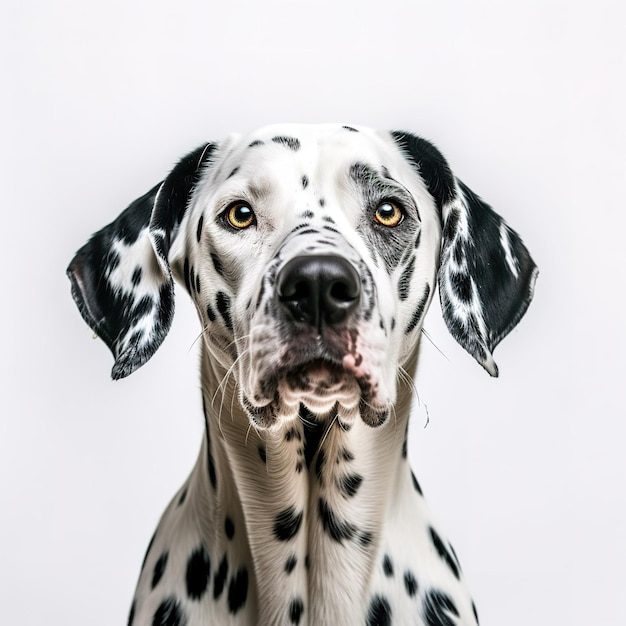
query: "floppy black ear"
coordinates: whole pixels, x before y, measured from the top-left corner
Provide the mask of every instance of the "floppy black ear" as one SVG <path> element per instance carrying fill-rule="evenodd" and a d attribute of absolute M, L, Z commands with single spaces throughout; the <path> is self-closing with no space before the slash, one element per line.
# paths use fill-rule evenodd
<path fill-rule="evenodd" d="M 166 179 L 134 202 L 114 221 L 95 234 L 77 253 L 67 269 L 72 295 L 84 320 L 107 345 L 116 359 L 111 374 L 113 379 L 123 378 L 145 363 L 160 346 L 170 328 L 174 312 L 174 285 L 168 258 L 168 253 L 187 209 L 188 200 L 201 173 L 201 166 L 215 148 L 215 144 L 205 144 L 181 159 Z"/>
<path fill-rule="evenodd" d="M 454 176 L 441 153 L 430 143 L 409 133 L 393 132 L 393 136 L 399 146 L 414 163 L 435 201 L 441 215 L 443 232 L 438 283 L 443 316 L 449 330 L 456 340 L 493 376 L 498 376 L 498 368 L 491 354 L 499 342 L 514 328 L 526 311 L 532 299 L 534 286 L 538 271 L 521 239 L 493 209 Z"/>

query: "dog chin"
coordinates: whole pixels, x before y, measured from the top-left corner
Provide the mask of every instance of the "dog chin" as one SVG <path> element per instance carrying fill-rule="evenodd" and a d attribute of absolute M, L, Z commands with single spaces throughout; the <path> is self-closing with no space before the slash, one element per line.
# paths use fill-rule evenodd
<path fill-rule="evenodd" d="M 316 360 L 287 372 L 279 379 L 261 381 L 260 387 L 267 391 L 271 388 L 274 395 L 265 402 L 254 404 L 244 396 L 242 403 L 254 427 L 264 429 L 280 428 L 283 423 L 299 418 L 301 404 L 306 408 L 311 418 L 321 421 L 336 417 L 347 428 L 360 417 L 367 426 L 376 427 L 382 425 L 388 418 L 392 402 L 383 402 L 378 396 L 379 385 L 368 375 L 364 375 L 363 370 L 344 360 L 342 365 L 320 360 Z"/>

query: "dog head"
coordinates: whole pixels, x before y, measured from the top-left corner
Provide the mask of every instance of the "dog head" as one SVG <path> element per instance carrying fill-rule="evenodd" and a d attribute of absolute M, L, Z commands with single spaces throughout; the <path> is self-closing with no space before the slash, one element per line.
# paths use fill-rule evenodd
<path fill-rule="evenodd" d="M 85 320 L 114 353 L 113 379 L 127 376 L 151 357 L 166 336 L 173 316 L 173 276 L 183 284 L 197 306 L 209 355 L 236 379 L 240 402 L 255 425 L 266 428 L 297 415 L 301 403 L 317 416 L 335 409 L 345 422 L 359 416 L 372 427 L 383 423 L 396 399 L 396 376 L 415 354 L 423 318 L 438 282 L 444 319 L 454 337 L 491 375 L 498 375 L 491 351 L 522 317 L 532 297 L 536 268 L 520 238 L 494 211 L 453 175 L 446 161 L 433 145 L 409 133 L 389 133 L 337 125 L 268 127 L 247 135 L 235 135 L 220 144 L 205 144 L 182 159 L 165 180 L 136 201 L 80 249 L 68 268 L 73 295 Z"/>

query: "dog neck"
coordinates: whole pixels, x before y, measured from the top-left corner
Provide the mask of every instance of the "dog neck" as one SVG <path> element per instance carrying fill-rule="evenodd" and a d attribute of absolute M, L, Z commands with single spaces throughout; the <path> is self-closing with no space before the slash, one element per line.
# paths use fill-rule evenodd
<path fill-rule="evenodd" d="M 334 623 L 347 624 L 363 620 L 368 584 L 389 511 L 396 505 L 392 500 L 403 482 L 411 479 L 406 459 L 406 437 L 411 390 L 399 381 L 398 400 L 387 423 L 377 428 L 371 428 L 358 419 L 350 425 L 341 424 L 332 413 L 323 423 L 301 410 L 300 418 L 270 430 L 254 430 L 238 402 L 232 377 L 224 378 L 226 373 L 204 350 L 202 358 L 202 388 L 206 425 L 206 435 L 195 472 L 197 515 L 202 527 L 202 533 L 217 558 L 223 553 L 232 567 L 249 563 L 247 607 L 255 610 L 260 624 L 299 623 L 298 614 L 308 617 L 301 623 L 318 624 Z"/>

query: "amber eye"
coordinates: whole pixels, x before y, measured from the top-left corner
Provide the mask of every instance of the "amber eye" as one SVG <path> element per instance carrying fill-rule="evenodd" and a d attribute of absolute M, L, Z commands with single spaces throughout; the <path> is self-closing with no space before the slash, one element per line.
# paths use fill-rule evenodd
<path fill-rule="evenodd" d="M 374 218 L 376 222 L 386 227 L 394 227 L 400 224 L 404 218 L 404 214 L 398 205 L 390 201 L 384 201 L 378 206 L 374 215 Z"/>
<path fill-rule="evenodd" d="M 255 216 L 251 207 L 246 202 L 237 202 L 233 204 L 225 211 L 224 216 L 230 226 L 240 230 L 245 229 L 252 225 L 255 221 Z"/>

